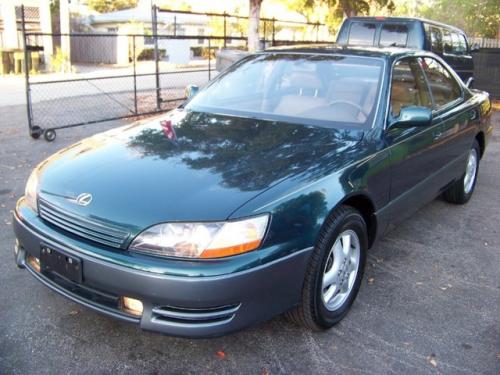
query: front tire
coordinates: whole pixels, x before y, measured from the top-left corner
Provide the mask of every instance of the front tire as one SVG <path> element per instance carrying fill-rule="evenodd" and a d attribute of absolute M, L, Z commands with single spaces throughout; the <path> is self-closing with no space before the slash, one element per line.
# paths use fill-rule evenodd
<path fill-rule="evenodd" d="M 475 140 L 469 152 L 466 166 L 464 174 L 462 178 L 454 183 L 443 195 L 446 201 L 456 204 L 464 204 L 469 201 L 474 191 L 478 175 L 480 155 L 480 148 L 477 140 Z"/>
<path fill-rule="evenodd" d="M 298 306 L 286 313 L 287 318 L 293 322 L 313 330 L 321 330 L 330 328 L 341 320 L 346 315 L 358 293 L 363 275 L 366 259 L 368 244 L 366 224 L 361 214 L 354 208 L 347 206 L 340 206 L 325 222 L 313 251 L 306 273 L 301 300 Z"/>

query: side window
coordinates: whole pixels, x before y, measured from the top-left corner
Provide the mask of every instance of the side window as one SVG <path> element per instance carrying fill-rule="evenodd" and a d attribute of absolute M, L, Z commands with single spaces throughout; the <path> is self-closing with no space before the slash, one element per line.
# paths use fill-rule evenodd
<path fill-rule="evenodd" d="M 348 44 L 353 45 L 358 45 L 373 46 L 376 28 L 376 23 L 352 22 L 349 33 Z"/>
<path fill-rule="evenodd" d="M 427 78 L 434 100 L 435 108 L 441 107 L 461 97 L 462 94 L 460 86 L 456 80 L 441 63 L 434 59 L 429 57 L 421 59 L 421 64 Z"/>
<path fill-rule="evenodd" d="M 467 39 L 466 38 L 464 34 L 459 34 L 459 40 L 460 42 L 463 46 L 464 54 L 467 53 L 468 47 Z"/>
<path fill-rule="evenodd" d="M 385 24 L 382 26 L 379 44 L 381 46 L 398 46 L 405 47 L 407 43 L 408 31 L 408 26 L 401 24 Z"/>
<path fill-rule="evenodd" d="M 416 59 L 412 58 L 399 60 L 394 66 L 392 74 L 391 93 L 390 103 L 392 115 L 396 117 L 399 116 L 401 109 L 407 106 L 425 106 L 431 108 L 432 104 L 422 71 Z"/>
<path fill-rule="evenodd" d="M 438 28 L 432 26 L 431 25 L 430 30 L 431 51 L 438 54 L 442 54 L 443 52 L 443 46 L 441 30 Z"/>
<path fill-rule="evenodd" d="M 458 55 L 462 55 L 466 53 L 466 49 L 467 49 L 466 45 L 465 38 L 462 34 L 454 33 L 451 34 L 452 40 L 453 53 Z"/>
<path fill-rule="evenodd" d="M 444 53 L 451 53 L 453 52 L 452 43 L 451 33 L 448 30 L 444 29 L 442 30 L 443 38 L 443 49 Z"/>

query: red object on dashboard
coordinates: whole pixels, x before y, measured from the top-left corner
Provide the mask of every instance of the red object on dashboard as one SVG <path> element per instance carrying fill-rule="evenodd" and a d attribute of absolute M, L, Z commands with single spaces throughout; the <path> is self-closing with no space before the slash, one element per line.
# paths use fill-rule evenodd
<path fill-rule="evenodd" d="M 165 137 L 171 140 L 176 140 L 176 136 L 175 131 L 170 120 L 163 120 L 159 122 L 163 130 Z"/>

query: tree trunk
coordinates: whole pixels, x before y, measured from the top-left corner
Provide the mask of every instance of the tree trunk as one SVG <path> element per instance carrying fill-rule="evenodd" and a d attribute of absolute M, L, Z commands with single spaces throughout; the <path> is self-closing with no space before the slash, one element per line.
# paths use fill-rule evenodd
<path fill-rule="evenodd" d="M 340 6 L 341 6 L 344 13 L 346 17 L 355 17 L 357 14 L 356 9 L 352 6 L 348 0 L 346 0 L 340 2 Z"/>
<path fill-rule="evenodd" d="M 256 51 L 260 49 L 259 32 L 260 13 L 261 5 L 263 0 L 249 0 L 249 12 L 248 35 L 248 51 Z"/>

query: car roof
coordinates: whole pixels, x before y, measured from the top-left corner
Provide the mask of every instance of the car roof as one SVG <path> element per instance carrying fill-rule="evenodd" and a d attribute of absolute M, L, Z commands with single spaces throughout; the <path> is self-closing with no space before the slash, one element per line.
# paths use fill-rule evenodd
<path fill-rule="evenodd" d="M 417 49 L 404 48 L 400 47 L 382 47 L 362 46 L 348 45 L 350 46 L 338 45 L 331 43 L 333 44 L 316 44 L 272 47 L 260 53 L 285 53 L 308 54 L 326 54 L 337 55 L 356 56 L 380 58 L 382 59 L 391 60 L 403 56 L 411 56 L 416 55 L 420 56 L 425 55 L 432 55 L 429 52 Z"/>
<path fill-rule="evenodd" d="M 386 21 L 393 22 L 422 22 L 426 23 L 440 27 L 446 28 L 453 31 L 465 34 L 465 32 L 457 27 L 436 21 L 430 20 L 424 18 L 412 17 L 396 17 L 392 16 L 388 17 L 382 16 L 356 16 L 347 18 L 344 22 L 352 20 L 354 21 L 358 20 L 365 21 L 375 21 L 382 22 Z"/>

